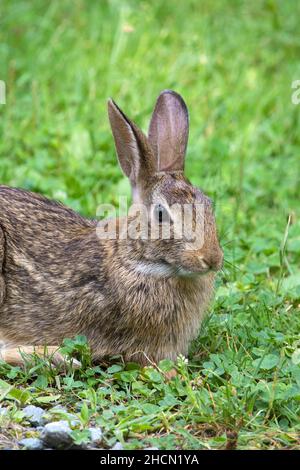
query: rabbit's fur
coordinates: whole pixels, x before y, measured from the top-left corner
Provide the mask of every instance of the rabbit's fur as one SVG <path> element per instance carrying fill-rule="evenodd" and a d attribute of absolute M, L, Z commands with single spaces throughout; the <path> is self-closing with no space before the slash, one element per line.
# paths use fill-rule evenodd
<path fill-rule="evenodd" d="M 200 250 L 188 251 L 185 242 L 181 240 L 103 239 L 97 236 L 97 221 L 86 219 L 59 203 L 51 201 L 40 195 L 0 185 L 0 339 L 10 347 L 60 344 L 65 337 L 83 334 L 88 338 L 94 360 L 113 355 L 121 355 L 126 359 L 146 364 L 148 360 L 156 362 L 163 358 L 175 359 L 178 354 L 187 354 L 189 342 L 196 336 L 205 311 L 213 293 L 215 273 L 222 265 L 222 252 L 218 242 L 215 223 L 210 201 L 203 193 L 188 182 L 183 173 L 184 160 L 188 134 L 188 114 L 182 98 L 174 92 L 166 90 L 159 97 L 152 117 L 148 138 L 123 113 L 112 100 L 108 102 L 109 115 L 121 167 L 131 182 L 134 201 L 141 202 L 150 210 L 151 204 L 184 204 L 199 201 L 205 206 L 205 242 Z"/>

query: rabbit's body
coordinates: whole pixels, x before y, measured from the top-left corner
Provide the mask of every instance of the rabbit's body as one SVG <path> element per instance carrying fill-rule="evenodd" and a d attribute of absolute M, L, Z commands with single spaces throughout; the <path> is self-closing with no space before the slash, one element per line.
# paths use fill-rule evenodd
<path fill-rule="evenodd" d="M 165 357 L 174 358 L 180 353 L 186 353 L 189 342 L 197 333 L 202 314 L 211 296 L 213 285 L 213 273 L 208 277 L 178 277 L 150 276 L 141 272 L 138 261 L 129 259 L 122 240 L 99 240 L 96 234 L 96 222 L 85 219 L 61 205 L 38 195 L 24 191 L 0 186 L 0 225 L 4 235 L 0 252 L 4 252 L 2 272 L 0 316 L 0 335 L 8 345 L 31 345 L 60 344 L 64 338 L 80 334 L 87 335 L 95 359 L 105 356 L 122 354 L 124 358 L 146 362 L 146 356 L 155 361 Z"/>
<path fill-rule="evenodd" d="M 149 218 L 149 228 L 153 221 L 162 229 L 167 218 L 173 232 L 170 239 L 120 236 L 124 220 L 131 222 L 131 218 L 117 220 L 117 236 L 107 240 L 99 235 L 97 221 L 86 219 L 60 204 L 26 191 L 0 186 L 0 340 L 10 347 L 60 344 L 64 338 L 82 334 L 87 337 L 95 360 L 112 355 L 122 355 L 124 359 L 145 363 L 167 358 L 175 359 L 179 353 L 186 354 L 191 340 L 196 336 L 208 303 L 212 297 L 215 273 L 221 267 L 222 255 L 218 242 L 214 218 L 209 199 L 199 190 L 191 185 L 182 173 L 188 132 L 187 110 L 182 99 L 175 92 L 166 91 L 159 96 L 152 118 L 148 139 L 122 112 L 113 102 L 109 101 L 109 115 L 121 167 L 132 183 L 134 202 L 143 203 Z M 175 227 L 178 215 L 173 209 L 174 202 L 180 206 L 202 204 L 205 222 L 202 231 L 204 241 L 198 248 L 185 240 L 175 238 Z M 16 357 L 15 351 L 6 357 Z"/>

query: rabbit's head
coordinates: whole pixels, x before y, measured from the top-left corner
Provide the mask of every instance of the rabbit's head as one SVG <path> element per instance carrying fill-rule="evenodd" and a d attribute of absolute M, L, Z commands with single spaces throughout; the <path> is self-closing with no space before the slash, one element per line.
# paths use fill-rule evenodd
<path fill-rule="evenodd" d="M 169 89 L 159 94 L 150 123 L 148 137 L 128 118 L 111 99 L 108 103 L 108 112 L 120 165 L 123 171 L 130 181 L 132 188 L 133 202 L 136 207 L 142 206 L 139 213 L 147 216 L 147 233 L 141 231 L 138 237 L 134 237 L 133 246 L 135 269 L 143 273 L 164 276 L 192 276 L 220 270 L 224 258 L 218 241 L 216 226 L 211 201 L 201 190 L 193 186 L 184 175 L 184 164 L 189 128 L 188 110 L 181 96 Z"/>

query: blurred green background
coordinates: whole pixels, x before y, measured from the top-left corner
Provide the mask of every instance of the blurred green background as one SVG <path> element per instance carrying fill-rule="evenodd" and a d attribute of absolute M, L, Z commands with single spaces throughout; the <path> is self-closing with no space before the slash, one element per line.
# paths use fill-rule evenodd
<path fill-rule="evenodd" d="M 188 0 L 183 2 L 157 1 L 42 1 L 2 0 L 0 32 L 0 78 L 7 83 L 7 105 L 1 107 L 0 182 L 24 187 L 56 197 L 89 215 L 94 215 L 97 203 L 114 199 L 119 189 L 126 185 L 117 164 L 106 112 L 106 100 L 110 95 L 146 131 L 156 95 L 163 89 L 172 88 L 182 94 L 190 109 L 191 127 L 187 164 L 187 174 L 230 212 L 235 207 L 242 220 L 249 205 L 257 207 L 255 217 L 276 217 L 286 211 L 297 208 L 300 177 L 299 152 L 299 108 L 291 103 L 291 82 L 300 77 L 300 30 L 299 25 L 300 3 L 293 1 L 207 1 Z"/>
<path fill-rule="evenodd" d="M 177 2 L 170 0 L 33 1 L 0 0 L 0 78 L 7 84 L 7 104 L 0 106 L 0 182 L 36 191 L 58 199 L 90 217 L 95 217 L 97 205 L 103 202 L 117 203 L 119 194 L 129 194 L 129 187 L 118 166 L 106 110 L 107 97 L 112 96 L 124 111 L 146 131 L 155 100 L 161 89 L 170 88 L 182 94 L 190 110 L 190 136 L 186 166 L 187 176 L 215 200 L 218 225 L 226 260 L 211 318 L 192 351 L 207 360 L 199 374 L 209 378 L 209 397 L 213 395 L 214 407 L 203 419 L 223 423 L 245 423 L 244 447 L 250 446 L 254 435 L 265 435 L 266 427 L 271 427 L 279 440 L 270 445 L 289 445 L 299 431 L 300 365 L 299 321 L 300 298 L 300 233 L 299 210 L 300 170 L 300 105 L 292 104 L 292 82 L 300 78 L 300 3 L 292 0 L 227 1 L 223 0 L 188 0 Z M 231 389 L 222 389 L 224 374 Z M 260 362 L 266 353 L 266 367 Z"/>

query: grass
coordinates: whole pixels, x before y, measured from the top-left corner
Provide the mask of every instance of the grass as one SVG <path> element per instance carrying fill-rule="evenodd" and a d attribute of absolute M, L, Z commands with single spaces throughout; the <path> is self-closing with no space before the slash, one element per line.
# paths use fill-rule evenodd
<path fill-rule="evenodd" d="M 24 421 L 22 405 L 30 403 L 44 407 L 54 417 L 79 418 L 73 432 L 76 443 L 88 440 L 88 423 L 97 422 L 104 430 L 104 446 L 111 446 L 118 439 L 127 448 L 139 448 L 151 445 L 164 449 L 213 449 L 218 448 L 259 449 L 300 448 L 300 239 L 299 204 L 300 170 L 300 107 L 291 103 L 291 83 L 300 77 L 299 4 L 290 0 L 234 1 L 188 0 L 174 4 L 171 0 L 143 1 L 47 1 L 34 2 L 2 0 L 0 25 L 0 77 L 7 85 L 7 104 L 0 106 L 0 182 L 37 191 L 59 200 L 88 216 L 95 217 L 97 205 L 103 202 L 117 203 L 118 194 L 129 194 L 129 188 L 118 167 L 105 109 L 107 96 L 113 96 L 123 109 L 145 129 L 156 97 L 163 88 L 173 88 L 183 95 L 190 109 L 191 128 L 186 170 L 191 180 L 214 199 L 220 235 L 226 258 L 224 271 L 218 280 L 216 300 L 197 340 L 192 346 L 188 365 L 182 357 L 177 362 L 178 376 L 168 383 L 163 374 L 172 364 L 163 361 L 159 370 L 121 364 L 90 367 L 88 349 L 82 338 L 67 342 L 67 347 L 85 357 L 83 370 L 61 372 L 32 357 L 24 370 L 1 364 L 0 400 L 9 413 L 0 417 L 0 447 L 16 447 L 19 437 L 33 434 Z M 62 404 L 70 415 L 58 408 Z"/>

